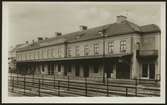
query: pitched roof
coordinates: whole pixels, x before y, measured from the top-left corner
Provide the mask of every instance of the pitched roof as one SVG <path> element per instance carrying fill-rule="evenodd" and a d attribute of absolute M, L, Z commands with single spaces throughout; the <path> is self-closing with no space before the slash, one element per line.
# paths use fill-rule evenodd
<path fill-rule="evenodd" d="M 145 25 L 140 27 L 142 32 L 144 33 L 151 32 L 160 32 L 160 29 L 157 25 L 153 24 L 148 24 L 150 25 Z"/>
<path fill-rule="evenodd" d="M 138 25 L 126 20 L 121 23 L 118 23 L 108 24 L 96 27 L 81 31 L 74 32 L 66 34 L 65 34 L 61 36 L 52 37 L 42 41 L 38 42 L 36 47 L 31 46 L 27 46 L 23 48 L 23 49 L 40 47 L 47 46 L 51 45 L 58 44 L 66 42 L 73 42 L 85 40 L 97 38 L 102 37 L 102 36 L 99 32 L 105 31 L 105 33 L 107 36 L 124 35 L 128 34 L 129 33 L 134 33 L 139 32 L 139 33 L 156 32 L 160 32 L 160 31 L 159 27 L 153 24 L 141 26 L 138 26 Z"/>

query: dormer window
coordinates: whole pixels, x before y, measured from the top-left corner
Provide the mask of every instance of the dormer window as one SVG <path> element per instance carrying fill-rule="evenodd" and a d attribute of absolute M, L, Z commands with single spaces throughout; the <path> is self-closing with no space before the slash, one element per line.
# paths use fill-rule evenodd
<path fill-rule="evenodd" d="M 97 33 L 101 36 L 103 36 L 103 32 L 101 31 L 100 31 Z"/>
<path fill-rule="evenodd" d="M 84 33 L 81 34 L 76 36 L 76 40 L 77 39 L 81 38 L 84 34 Z"/>
<path fill-rule="evenodd" d="M 97 33 L 101 35 L 99 36 L 106 36 L 106 29 L 104 29 L 100 31 Z"/>

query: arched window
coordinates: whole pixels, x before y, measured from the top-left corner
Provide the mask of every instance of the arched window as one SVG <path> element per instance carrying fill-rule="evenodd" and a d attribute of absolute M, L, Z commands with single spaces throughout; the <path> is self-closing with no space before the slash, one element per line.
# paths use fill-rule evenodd
<path fill-rule="evenodd" d="M 136 44 L 136 49 L 140 49 L 140 43 L 138 41 Z"/>

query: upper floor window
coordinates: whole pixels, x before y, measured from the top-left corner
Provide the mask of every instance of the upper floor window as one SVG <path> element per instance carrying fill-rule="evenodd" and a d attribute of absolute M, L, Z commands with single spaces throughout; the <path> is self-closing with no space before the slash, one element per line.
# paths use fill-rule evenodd
<path fill-rule="evenodd" d="M 121 40 L 120 43 L 120 51 L 122 52 L 126 52 L 126 40 Z"/>
<path fill-rule="evenodd" d="M 139 50 L 140 48 L 140 42 L 137 42 L 136 45 L 136 49 Z"/>
<path fill-rule="evenodd" d="M 79 46 L 76 46 L 75 49 L 75 55 L 77 56 L 81 55 L 79 53 Z"/>
<path fill-rule="evenodd" d="M 50 49 L 48 47 L 47 52 L 47 58 L 49 58 L 50 54 Z"/>
<path fill-rule="evenodd" d="M 61 57 L 61 48 L 58 48 L 58 57 Z"/>
<path fill-rule="evenodd" d="M 108 45 L 108 53 L 113 53 L 114 49 L 114 42 L 109 42 Z"/>
<path fill-rule="evenodd" d="M 67 50 L 68 57 L 71 57 L 72 55 L 72 51 L 71 47 L 68 47 L 68 52 Z"/>
<path fill-rule="evenodd" d="M 89 55 L 89 49 L 88 45 L 85 45 L 84 48 L 84 55 Z"/>
<path fill-rule="evenodd" d="M 49 49 L 51 50 L 51 57 L 53 58 L 54 57 L 53 52 L 53 48 Z"/>
<path fill-rule="evenodd" d="M 97 43 L 95 44 L 94 45 L 94 55 L 98 55 L 99 53 L 99 44 Z"/>

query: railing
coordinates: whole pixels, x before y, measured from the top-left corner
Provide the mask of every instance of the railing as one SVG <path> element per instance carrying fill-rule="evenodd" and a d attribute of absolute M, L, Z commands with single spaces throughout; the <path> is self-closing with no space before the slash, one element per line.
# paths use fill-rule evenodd
<path fill-rule="evenodd" d="M 136 80 L 135 85 L 128 85 L 114 84 L 111 80 L 110 82 L 108 78 L 105 83 L 93 82 L 88 80 L 88 78 L 84 78 L 84 80 L 82 81 L 78 81 L 70 80 L 70 77 L 67 77 L 69 78 L 63 80 L 54 78 L 45 78 L 37 77 L 19 76 L 9 76 L 9 91 L 19 93 L 28 96 L 136 96 L 140 97 L 145 96 L 160 96 L 160 90 L 159 88 L 147 87 L 143 87 L 138 85 L 138 80 Z"/>

